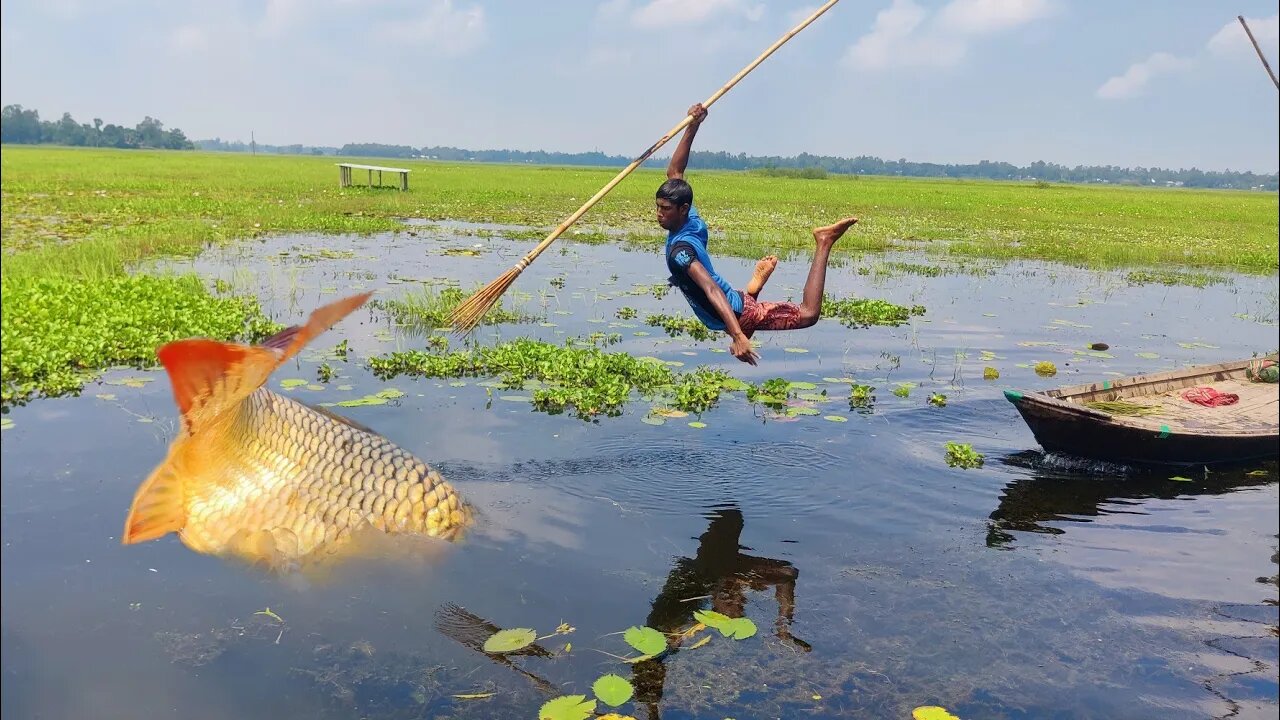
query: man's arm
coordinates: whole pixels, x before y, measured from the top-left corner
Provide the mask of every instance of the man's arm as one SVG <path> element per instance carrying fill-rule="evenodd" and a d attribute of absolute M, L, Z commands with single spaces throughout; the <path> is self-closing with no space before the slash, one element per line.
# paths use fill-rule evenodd
<path fill-rule="evenodd" d="M 694 119 L 686 128 L 678 145 L 672 156 L 667 169 L 667 179 L 683 179 L 684 172 L 687 167 L 692 142 L 699 126 L 706 116 L 707 111 L 700 102 L 690 107 L 686 115 L 692 115 Z"/>
<path fill-rule="evenodd" d="M 736 358 L 756 366 L 759 357 L 752 347 L 750 342 L 738 323 L 737 317 L 724 292 L 714 281 L 699 261 L 693 259 L 688 268 L 688 273 L 703 291 L 708 300 L 722 320 L 728 333 L 733 340 L 730 351 Z"/>

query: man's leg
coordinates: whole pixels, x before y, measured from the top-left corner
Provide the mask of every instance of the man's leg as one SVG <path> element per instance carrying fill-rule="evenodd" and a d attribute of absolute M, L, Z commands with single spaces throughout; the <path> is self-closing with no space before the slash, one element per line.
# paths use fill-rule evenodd
<path fill-rule="evenodd" d="M 813 235 L 815 242 L 815 252 L 811 268 L 803 292 L 803 297 L 799 313 L 799 327 L 809 327 L 816 323 L 820 316 L 825 283 L 825 276 L 831 250 L 836 241 L 857 222 L 857 217 L 848 217 L 831 225 L 813 229 Z"/>
<path fill-rule="evenodd" d="M 754 273 L 746 287 L 745 292 L 757 300 L 760 293 L 771 275 L 776 268 L 779 259 L 773 255 L 768 255 L 761 259 L 756 265 Z"/>

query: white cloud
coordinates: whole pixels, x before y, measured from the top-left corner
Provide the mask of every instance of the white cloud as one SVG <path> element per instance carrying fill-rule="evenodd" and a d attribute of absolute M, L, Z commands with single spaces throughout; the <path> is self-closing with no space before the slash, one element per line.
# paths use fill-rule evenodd
<path fill-rule="evenodd" d="M 415 19 L 385 25 L 382 32 L 387 38 L 423 46 L 438 54 L 445 55 L 461 55 L 479 46 L 484 41 L 486 34 L 486 20 L 484 10 L 480 5 L 455 8 L 452 0 L 434 0 L 425 11 Z"/>
<path fill-rule="evenodd" d="M 721 14 L 740 14 L 752 21 L 757 21 L 763 16 L 764 8 L 762 4 L 750 5 L 742 0 L 651 0 L 648 4 L 636 10 L 631 17 L 633 24 L 639 28 L 652 29 L 699 25 Z"/>
<path fill-rule="evenodd" d="M 197 25 L 183 25 L 172 31 L 169 37 L 169 47 L 174 51 L 180 54 L 189 54 L 202 52 L 208 48 L 210 44 L 209 34 L 207 30 Z"/>
<path fill-rule="evenodd" d="M 1189 66 L 1190 62 L 1167 53 L 1157 52 L 1145 60 L 1131 65 L 1124 74 L 1110 78 L 1096 91 L 1097 97 L 1105 99 L 1122 99 L 1136 96 L 1154 76 L 1178 70 Z"/>
<path fill-rule="evenodd" d="M 1096 92 L 1097 97 L 1105 99 L 1125 99 L 1135 96 L 1156 76 L 1190 68 L 1200 62 L 1204 58 L 1204 51 L 1196 56 L 1181 58 L 1166 52 L 1156 52 L 1145 60 L 1131 65 L 1125 73 L 1108 79 Z M 1237 19 L 1227 23 L 1210 38 L 1203 50 L 1209 54 L 1217 56 L 1254 55 L 1254 51 L 1246 33 Z M 1268 61 L 1275 57 L 1275 46 L 1280 35 L 1280 13 L 1264 19 L 1245 18 L 1264 53 L 1270 53 Z"/>
<path fill-rule="evenodd" d="M 910 0 L 893 0 L 890 6 L 879 12 L 870 32 L 859 38 L 847 51 L 844 57 L 845 64 L 868 70 L 896 67 L 922 66 L 945 67 L 956 65 L 964 58 L 973 39 L 1011 29 L 1047 16 L 1052 9 L 1049 0 L 953 0 L 931 16 L 929 11 Z"/>
<path fill-rule="evenodd" d="M 280 34 L 291 28 L 297 21 L 303 5 L 301 0 L 267 0 L 263 17 L 258 27 L 259 31 L 265 35 L 271 36 Z"/>
<path fill-rule="evenodd" d="M 983 35 L 1014 28 L 1044 17 L 1051 11 L 1048 0 L 954 0 L 939 11 L 936 25 L 941 29 L 964 35 Z"/>
<path fill-rule="evenodd" d="M 1256 54 L 1244 29 L 1236 19 L 1226 24 L 1209 40 L 1207 47 L 1210 52 L 1221 55 L 1239 53 Z M 1264 19 L 1245 18 L 1250 30 L 1270 62 L 1275 62 L 1276 45 L 1280 37 L 1280 13 Z"/>

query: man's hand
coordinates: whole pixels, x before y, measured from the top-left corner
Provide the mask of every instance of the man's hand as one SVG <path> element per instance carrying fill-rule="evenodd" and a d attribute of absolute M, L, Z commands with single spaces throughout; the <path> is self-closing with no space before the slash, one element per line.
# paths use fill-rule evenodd
<path fill-rule="evenodd" d="M 696 103 L 687 110 L 687 115 L 694 116 L 691 125 L 699 125 L 706 117 L 708 112 L 702 103 Z"/>
<path fill-rule="evenodd" d="M 730 352 L 741 361 L 748 363 L 752 365 L 757 365 L 758 355 L 754 350 L 748 337 L 744 334 L 739 334 L 734 338 L 730 348 Z"/>

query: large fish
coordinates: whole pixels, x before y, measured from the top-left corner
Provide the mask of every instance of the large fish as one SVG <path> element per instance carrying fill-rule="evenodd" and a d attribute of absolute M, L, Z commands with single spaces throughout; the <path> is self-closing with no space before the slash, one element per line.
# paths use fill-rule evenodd
<path fill-rule="evenodd" d="M 332 303 L 314 311 L 305 325 L 289 327 L 256 347 L 191 338 L 162 345 L 156 352 L 170 378 L 183 425 L 164 460 L 138 488 L 125 525 L 123 544 L 151 541 L 174 531 L 193 551 L 238 558 L 275 569 L 293 567 L 337 553 L 363 532 L 381 535 L 407 534 L 454 540 L 472 523 L 473 511 L 435 470 L 379 435 L 347 419 L 277 394 L 262 386 L 276 368 L 367 300 L 369 292 Z"/>

